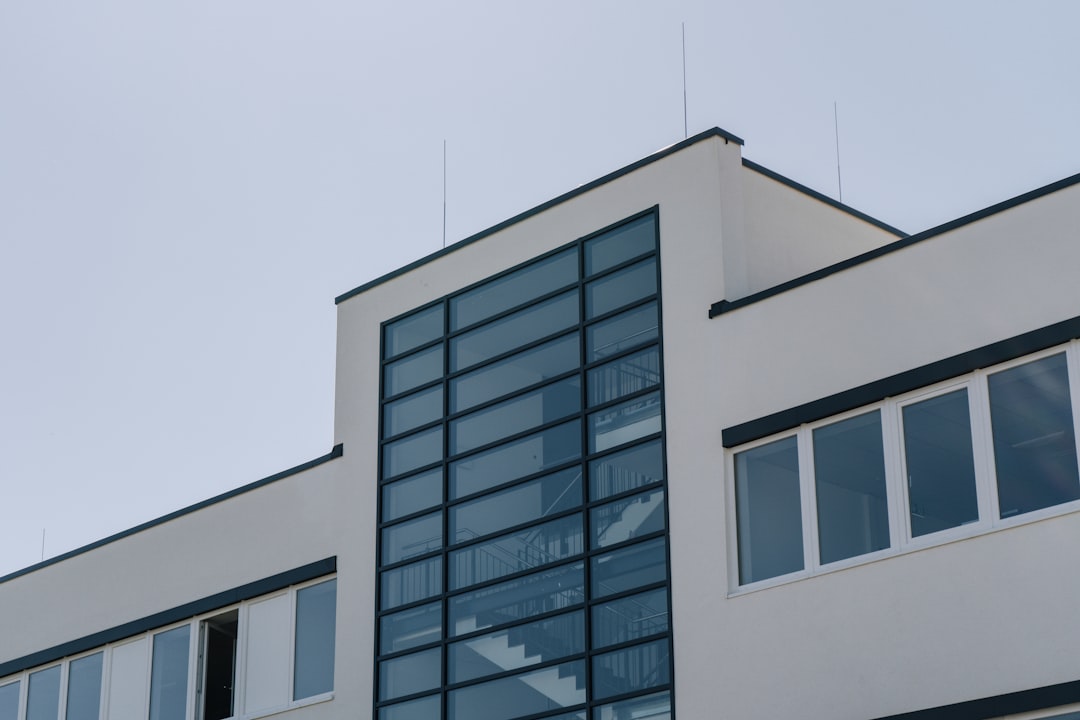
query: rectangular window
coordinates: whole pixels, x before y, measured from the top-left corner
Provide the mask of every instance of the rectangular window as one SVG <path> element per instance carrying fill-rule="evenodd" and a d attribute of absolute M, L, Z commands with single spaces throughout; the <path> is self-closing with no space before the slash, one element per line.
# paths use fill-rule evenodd
<path fill-rule="evenodd" d="M 579 336 L 575 333 L 557 339 L 450 380 L 450 412 L 455 413 L 519 390 L 525 389 L 577 368 L 580 363 Z"/>
<path fill-rule="evenodd" d="M 530 265 L 452 298 L 449 304 L 450 326 L 452 331 L 464 328 L 515 307 L 531 301 L 576 282 L 578 277 L 578 257 L 577 248 L 571 248 L 553 256 Z"/>
<path fill-rule="evenodd" d="M 597 500 L 664 481 L 663 450 L 660 439 L 606 455 L 589 463 L 589 496 L 591 500 Z"/>
<path fill-rule="evenodd" d="M 670 668 L 668 638 L 658 640 L 597 656 L 593 660 L 593 672 L 594 696 L 598 698 L 606 698 L 631 692 L 665 685 L 670 682 Z"/>
<path fill-rule="evenodd" d="M 656 217 L 650 214 L 620 226 L 615 229 L 594 237 L 585 242 L 585 275 L 593 275 L 649 252 L 656 251 Z"/>
<path fill-rule="evenodd" d="M 383 429 L 385 437 L 391 437 L 430 423 L 441 418 L 443 414 L 442 394 L 442 386 L 440 385 L 413 394 L 388 404 L 383 407 L 384 414 Z"/>
<path fill-rule="evenodd" d="M 147 713 L 146 698 L 149 679 L 149 639 L 144 637 L 138 640 L 113 647 L 110 654 L 110 668 L 108 686 L 108 720 L 146 720 Z"/>
<path fill-rule="evenodd" d="M 656 261 L 654 257 L 605 276 L 586 285 L 586 318 L 595 318 L 613 311 L 619 308 L 655 294 L 657 285 Z"/>
<path fill-rule="evenodd" d="M 443 347 L 439 345 L 429 349 L 421 351 L 395 362 L 386 365 L 384 371 L 384 397 L 391 397 L 428 383 L 442 377 L 443 371 Z"/>
<path fill-rule="evenodd" d="M 667 578 L 666 545 L 663 537 L 646 542 L 640 543 L 603 555 L 593 557 L 591 563 L 591 580 L 593 597 L 603 597 L 620 593 L 625 591 L 663 581 Z"/>
<path fill-rule="evenodd" d="M 442 603 L 433 603 L 382 617 L 380 623 L 380 653 L 387 654 L 399 652 L 439 641 L 442 636 Z"/>
<path fill-rule="evenodd" d="M 518 485 L 506 490 L 485 496 L 481 499 L 454 506 L 449 511 L 450 534 L 453 543 L 463 542 L 507 529 L 579 506 L 582 502 L 581 471 L 579 467 L 573 467 L 557 473 Z"/>
<path fill-rule="evenodd" d="M 287 593 L 253 603 L 248 608 L 247 628 L 245 687 L 245 710 L 250 713 L 270 710 L 287 706 L 289 699 L 290 602 Z"/>
<path fill-rule="evenodd" d="M 34 672 L 29 675 L 26 720 L 57 720 L 59 713 L 59 707 L 61 672 L 61 666 L 58 665 L 47 669 Z"/>
<path fill-rule="evenodd" d="M 433 689 L 441 685 L 441 649 L 436 648 L 423 651 L 381 662 L 379 668 L 379 700 L 389 700 Z"/>
<path fill-rule="evenodd" d="M 448 720 L 513 720 L 542 712 L 584 703 L 586 699 L 584 661 L 576 661 L 486 682 L 451 691 L 448 696 Z"/>
<path fill-rule="evenodd" d="M 237 649 L 239 637 L 239 614 L 236 609 L 203 621 L 200 625 L 200 656 L 199 683 L 197 694 L 201 715 L 198 720 L 224 720 L 235 715 L 235 699 L 234 694 L 236 674 Z"/>
<path fill-rule="evenodd" d="M 443 469 L 439 468 L 382 486 L 383 521 L 391 521 L 443 503 Z"/>
<path fill-rule="evenodd" d="M 592 362 L 616 355 L 625 350 L 657 340 L 658 334 L 658 308 L 654 301 L 590 326 L 586 328 L 587 361 Z"/>
<path fill-rule="evenodd" d="M 598 405 L 660 385 L 660 363 L 659 348 L 655 345 L 645 350 L 628 355 L 588 371 L 588 402 L 590 406 Z"/>
<path fill-rule="evenodd" d="M 0 686 L 0 720 L 18 720 L 19 715 L 20 689 L 21 685 L 20 681 L 14 681 Z"/>
<path fill-rule="evenodd" d="M 476 454 L 450 464 L 450 495 L 452 499 L 460 498 L 514 481 L 576 459 L 582 455 L 580 420 L 575 420 Z"/>
<path fill-rule="evenodd" d="M 431 696 L 384 707 L 379 709 L 379 720 L 441 720 L 441 695 Z"/>
<path fill-rule="evenodd" d="M 520 669 L 585 652 L 584 611 L 578 611 L 475 637 L 448 646 L 448 684 L 463 682 L 493 674 Z"/>
<path fill-rule="evenodd" d="M 668 628 L 668 607 L 667 588 L 660 588 L 651 591 L 614 600 L 592 608 L 592 627 L 593 645 L 598 648 L 628 642 L 666 632 Z"/>
<path fill-rule="evenodd" d="M 611 408 L 594 413 L 589 418 L 589 452 L 599 452 L 640 439 L 659 432 L 662 428 L 661 406 L 659 392 L 650 394 L 630 400 Z"/>
<path fill-rule="evenodd" d="M 590 509 L 591 545 L 594 549 L 605 547 L 663 530 L 666 525 L 666 515 L 663 489 L 657 489 Z"/>
<path fill-rule="evenodd" d="M 187 704 L 188 670 L 188 659 L 190 655 L 190 625 L 185 625 L 153 636 L 153 657 L 151 675 L 150 720 L 185 720 Z"/>
<path fill-rule="evenodd" d="M 423 555 L 443 547 L 441 513 L 434 513 L 414 520 L 397 524 L 383 529 L 382 534 L 382 564 L 387 565 Z"/>
<path fill-rule="evenodd" d="M 569 417 L 581 409 L 581 379 L 575 376 L 544 386 L 455 420 L 450 423 L 450 455 L 463 453 L 545 424 Z"/>
<path fill-rule="evenodd" d="M 513 580 L 456 596 L 449 601 L 449 636 L 457 636 L 506 623 L 512 623 L 538 615 L 580 605 L 585 600 L 584 573 L 584 564 L 580 562 Z"/>
<path fill-rule="evenodd" d="M 384 354 L 387 358 L 399 355 L 442 337 L 444 331 L 442 305 L 438 305 L 411 315 L 404 319 L 386 326 L 384 333 Z"/>
<path fill-rule="evenodd" d="M 383 608 L 387 609 L 429 598 L 442 592 L 442 557 L 440 556 L 383 572 L 380 577 L 380 597 Z"/>
<path fill-rule="evenodd" d="M 579 320 L 578 292 L 575 290 L 541 302 L 477 329 L 455 337 L 450 342 L 450 368 L 452 372 L 467 368 L 578 324 Z"/>
<path fill-rule="evenodd" d="M 441 427 L 435 427 L 385 445 L 383 449 L 383 475 L 384 479 L 410 472 L 439 461 L 442 457 L 443 432 Z"/>
<path fill-rule="evenodd" d="M 300 700 L 328 693 L 334 689 L 334 671 L 336 639 L 336 578 L 297 590 L 296 595 L 295 628 L 292 700 Z"/>
<path fill-rule="evenodd" d="M 735 455 L 735 490 L 740 584 L 746 584 L 798 571 L 804 568 L 802 513 L 797 445 L 796 437 L 789 437 Z"/>
<path fill-rule="evenodd" d="M 582 518 L 579 513 L 454 551 L 449 555 L 450 569 L 450 590 L 457 589 L 523 571 L 533 569 L 577 555 L 583 551 Z"/>
<path fill-rule="evenodd" d="M 104 652 L 98 652 L 91 655 L 71 661 L 68 667 L 68 676 L 65 720 L 99 720 L 101 704 Z"/>
<path fill-rule="evenodd" d="M 592 720 L 627 720 L 640 718 L 644 720 L 671 720 L 671 705 L 669 692 L 663 692 L 647 696 L 620 701 L 607 705 L 596 707 L 593 711 Z"/>

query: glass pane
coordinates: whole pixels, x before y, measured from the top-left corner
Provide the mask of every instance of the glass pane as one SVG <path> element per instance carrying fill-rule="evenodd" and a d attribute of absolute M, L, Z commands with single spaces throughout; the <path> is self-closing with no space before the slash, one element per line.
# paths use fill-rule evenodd
<path fill-rule="evenodd" d="M 611 408 L 589 415 L 589 452 L 598 452 L 624 444 L 660 432 L 662 428 L 660 394 L 657 392 L 631 400 Z"/>
<path fill-rule="evenodd" d="M 200 622 L 200 628 L 203 634 L 202 669 L 203 692 L 201 697 L 200 720 L 223 720 L 234 716 L 236 706 L 234 692 L 236 684 L 237 652 L 239 637 L 239 612 L 235 609 Z M 249 632 L 255 632 L 259 628 L 249 626 Z"/>
<path fill-rule="evenodd" d="M 539 567 L 583 552 L 582 518 L 579 514 L 562 518 L 452 552 L 449 561 L 451 570 L 450 586 L 452 590 L 487 581 L 503 576 Z"/>
<path fill-rule="evenodd" d="M 661 370 L 660 365 L 659 348 L 655 346 L 643 351 L 626 356 L 599 367 L 589 370 L 587 383 L 588 391 L 588 402 L 590 406 L 601 404 L 658 385 L 660 381 Z"/>
<path fill-rule="evenodd" d="M 478 684 L 450 692 L 448 698 L 448 720 L 508 720 L 584 703 L 586 698 L 584 661 L 576 661 L 529 672 L 519 675 Z"/>
<path fill-rule="evenodd" d="M 556 382 L 450 422 L 451 454 L 466 452 L 506 437 L 577 413 L 581 406 L 580 378 L 575 376 Z"/>
<path fill-rule="evenodd" d="M 387 609 L 429 598 L 442 592 L 442 557 L 435 557 L 414 564 L 383 572 L 380 579 L 381 587 L 381 607 Z"/>
<path fill-rule="evenodd" d="M 665 581 L 667 576 L 665 539 L 659 538 L 646 542 L 630 546 L 604 555 L 596 556 L 591 559 L 591 583 L 592 597 L 597 598 L 615 594 L 637 587 Z"/>
<path fill-rule="evenodd" d="M 379 708 L 379 720 L 441 720 L 441 695 L 434 695 L 398 704 Z"/>
<path fill-rule="evenodd" d="M 735 459 L 735 484 L 740 584 L 747 584 L 804 569 L 804 561 L 797 439 L 793 436 L 736 454 Z"/>
<path fill-rule="evenodd" d="M 443 543 L 442 532 L 442 514 L 438 512 L 414 520 L 384 528 L 382 532 L 382 563 L 385 565 L 422 555 L 441 548 Z"/>
<path fill-rule="evenodd" d="M 663 460 L 663 449 L 660 441 L 656 440 L 651 442 L 612 454 L 590 462 L 589 467 L 590 489 L 590 500 L 598 500 L 650 484 L 660 482 L 664 479 Z"/>
<path fill-rule="evenodd" d="M 443 336 L 443 315 L 441 303 L 430 308 L 411 315 L 386 326 L 385 331 L 384 358 L 390 358 Z"/>
<path fill-rule="evenodd" d="M 442 394 L 443 388 L 439 385 L 427 390 L 422 391 L 385 405 L 383 417 L 383 437 L 388 438 L 442 418 L 443 412 Z"/>
<path fill-rule="evenodd" d="M 656 303 L 652 302 L 586 328 L 586 346 L 588 362 L 599 360 L 619 353 L 632 347 L 656 340 L 658 336 L 658 316 Z"/>
<path fill-rule="evenodd" d="M 594 508 L 590 511 L 591 541 L 593 548 L 609 546 L 664 529 L 666 523 L 664 491 L 659 489 Z"/>
<path fill-rule="evenodd" d="M 453 644 L 448 647 L 448 683 L 463 682 L 493 674 L 522 668 L 585 652 L 584 625 L 584 612 L 577 612 L 510 628 Z"/>
<path fill-rule="evenodd" d="M 660 588 L 652 591 L 612 601 L 605 604 L 594 606 L 592 610 L 592 629 L 593 647 L 598 648 L 630 641 L 668 631 L 668 611 L 667 588 Z"/>
<path fill-rule="evenodd" d="M 575 247 L 480 286 L 450 300 L 451 331 L 460 329 L 576 282 L 578 278 L 578 255 Z"/>
<path fill-rule="evenodd" d="M 103 664 L 103 653 L 100 652 L 72 661 L 69 666 L 66 713 L 66 720 L 98 720 L 100 711 Z M 0 711 L 0 719 L 4 716 Z"/>
<path fill-rule="evenodd" d="M 380 652 L 386 654 L 402 651 L 440 640 L 442 635 L 442 604 L 438 602 L 383 617 L 380 621 Z"/>
<path fill-rule="evenodd" d="M 451 371 L 461 370 L 577 324 L 579 319 L 578 294 L 576 290 L 534 305 L 482 327 L 451 339 L 450 358 Z"/>
<path fill-rule="evenodd" d="M 383 449 L 383 479 L 393 477 L 439 461 L 443 456 L 442 426 L 433 428 L 385 445 Z"/>
<path fill-rule="evenodd" d="M 594 318 L 646 297 L 656 294 L 657 288 L 656 258 L 651 258 L 602 278 L 586 286 L 586 319 Z"/>
<path fill-rule="evenodd" d="M 594 708 L 592 720 L 671 720 L 670 692 L 664 692 L 651 695 L 625 700 Z"/>
<path fill-rule="evenodd" d="M 906 406 L 902 410 L 911 536 L 915 537 L 978 521 L 977 496 L 967 389 L 963 389 Z"/>
<path fill-rule="evenodd" d="M 382 488 L 382 521 L 390 521 L 442 503 L 442 469 L 436 469 L 386 485 Z"/>
<path fill-rule="evenodd" d="M 26 720 L 58 720 L 59 706 L 61 667 L 59 665 L 29 674 Z"/>
<path fill-rule="evenodd" d="M 593 687 L 595 700 L 639 690 L 668 684 L 671 678 L 669 645 L 667 637 L 656 641 L 593 657 Z"/>
<path fill-rule="evenodd" d="M 457 412 L 504 395 L 533 385 L 576 368 L 580 365 L 580 350 L 578 333 L 563 337 L 450 380 L 450 398 L 451 412 Z"/>
<path fill-rule="evenodd" d="M 384 371 L 384 397 L 390 397 L 435 380 L 443 376 L 443 345 L 438 345 L 385 366 Z"/>
<path fill-rule="evenodd" d="M 450 464 L 450 499 L 456 499 L 522 478 L 580 457 L 581 453 L 581 432 L 579 419 L 477 454 Z"/>
<path fill-rule="evenodd" d="M 583 563 L 569 565 L 520 578 L 454 597 L 450 600 L 449 611 L 450 636 L 457 636 L 580 604 L 585 600 Z"/>
<path fill-rule="evenodd" d="M 19 712 L 20 682 L 16 681 L 4 685 L 0 685 L 0 720 L 18 720 Z"/>
<path fill-rule="evenodd" d="M 331 692 L 334 688 L 334 668 L 336 613 L 336 579 L 297 590 L 296 599 L 296 619 L 294 665 L 293 699 L 297 700 Z"/>
<path fill-rule="evenodd" d="M 463 542 L 570 509 L 582 504 L 581 470 L 578 466 L 451 508 L 449 520 L 452 543 Z"/>
<path fill-rule="evenodd" d="M 647 215 L 587 241 L 585 245 L 585 275 L 592 275 L 621 263 L 627 260 L 655 249 L 656 241 L 655 215 Z"/>
<path fill-rule="evenodd" d="M 821 563 L 825 564 L 890 547 L 880 411 L 875 411 L 813 430 L 814 461 Z"/>
<path fill-rule="evenodd" d="M 1009 369 L 989 376 L 990 404 L 1000 515 L 1005 518 L 1075 500 L 1080 497 L 1074 430 L 1065 354 L 1059 354 Z"/>
<path fill-rule="evenodd" d="M 386 700 L 408 695 L 439 687 L 441 683 L 441 651 L 438 647 L 430 650 L 420 652 L 394 659 L 380 662 L 379 667 L 379 700 Z"/>
<path fill-rule="evenodd" d="M 151 673 L 150 720 L 185 720 L 186 712 L 188 673 L 188 662 L 190 647 L 190 626 L 186 625 L 153 636 L 153 656 Z"/>

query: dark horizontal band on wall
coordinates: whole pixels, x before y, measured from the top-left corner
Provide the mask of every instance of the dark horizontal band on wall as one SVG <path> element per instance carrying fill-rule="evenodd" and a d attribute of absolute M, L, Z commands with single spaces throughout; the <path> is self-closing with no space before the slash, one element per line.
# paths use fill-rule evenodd
<path fill-rule="evenodd" d="M 730 448 L 882 400 L 889 397 L 899 395 L 986 367 L 1017 358 L 1060 344 L 1080 336 L 1080 316 L 1070 319 L 894 375 L 722 430 L 723 447 Z"/>
<path fill-rule="evenodd" d="M 1021 713 L 1053 708 L 1080 702 L 1080 680 L 975 700 L 879 718 L 876 720 L 983 720 Z"/>
<path fill-rule="evenodd" d="M 343 455 L 343 444 L 334 445 L 329 453 L 309 461 L 178 510 L 78 548 L 27 567 L 4 576 L 0 577 L 0 585 L 14 579 L 95 549 L 188 514 L 313 468 Z"/>
<path fill-rule="evenodd" d="M 220 608 L 336 572 L 336 556 L 318 561 L 166 610 L 27 655 L 0 664 L 0 677 L 2 677 L 86 651 Z"/>
<path fill-rule="evenodd" d="M 339 304 L 365 291 L 406 273 L 472 243 L 494 234 L 551 208 L 592 190 L 704 140 L 716 137 L 744 146 L 744 140 L 718 127 L 713 127 L 608 174 L 585 184 L 468 237 L 348 291 L 335 298 L 335 304 Z"/>
<path fill-rule="evenodd" d="M 942 234 L 1068 187 L 1080 183 L 1080 173 L 1074 175 L 922 232 L 907 237 L 772 287 L 733 301 L 721 300 L 711 305 L 708 315 L 712 318 L 739 309 L 889 254 L 935 236 Z"/>

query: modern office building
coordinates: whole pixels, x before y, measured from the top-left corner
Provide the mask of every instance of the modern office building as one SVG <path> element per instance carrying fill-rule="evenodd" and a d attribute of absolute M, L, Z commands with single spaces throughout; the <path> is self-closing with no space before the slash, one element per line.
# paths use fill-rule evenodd
<path fill-rule="evenodd" d="M 279 715 L 295 720 L 776 720 L 1080 718 L 1080 475 L 1077 468 L 1080 350 L 1080 174 L 911 237 L 745 159 L 739 138 L 714 128 L 338 297 L 336 436 L 321 458 L 0 579 L 0 720 L 248 720 Z"/>

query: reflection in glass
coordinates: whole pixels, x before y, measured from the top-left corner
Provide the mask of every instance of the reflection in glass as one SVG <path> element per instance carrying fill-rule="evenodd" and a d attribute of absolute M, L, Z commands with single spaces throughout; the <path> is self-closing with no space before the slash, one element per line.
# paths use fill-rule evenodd
<path fill-rule="evenodd" d="M 662 425 L 660 410 L 660 396 L 658 392 L 633 399 L 611 408 L 594 413 L 589 416 L 589 442 L 590 452 L 598 452 L 637 440 L 646 436 L 660 432 Z"/>
<path fill-rule="evenodd" d="M 61 667 L 59 665 L 46 669 L 29 674 L 26 720 L 57 720 L 59 711 Z"/>
<path fill-rule="evenodd" d="M 390 358 L 443 336 L 443 315 L 441 303 L 426 310 L 420 311 L 386 326 L 384 338 L 384 358 Z"/>
<path fill-rule="evenodd" d="M 598 648 L 630 641 L 668 631 L 668 611 L 667 588 L 660 588 L 651 591 L 615 600 L 592 608 L 592 631 L 593 647 Z"/>
<path fill-rule="evenodd" d="M 436 648 L 380 662 L 379 667 L 379 700 L 388 700 L 436 688 L 441 685 L 441 649 Z"/>
<path fill-rule="evenodd" d="M 296 594 L 296 604 L 293 699 L 297 700 L 331 692 L 334 688 L 335 631 L 336 623 L 336 578 L 298 590 Z"/>
<path fill-rule="evenodd" d="M 584 564 L 579 562 L 505 582 L 453 597 L 449 603 L 449 632 L 451 636 L 463 635 L 477 630 L 517 621 L 537 615 L 581 604 L 584 600 Z"/>
<path fill-rule="evenodd" d="M 590 406 L 598 405 L 659 385 L 661 371 L 658 345 L 642 351 L 628 355 L 596 368 L 589 370 L 587 382 L 588 392 L 588 402 Z"/>
<path fill-rule="evenodd" d="M 503 576 L 535 568 L 579 554 L 583 551 L 582 518 L 579 513 L 480 543 L 450 553 L 450 586 L 451 590 L 491 580 Z"/>
<path fill-rule="evenodd" d="M 440 556 L 384 572 L 380 576 L 381 596 L 381 608 L 387 609 L 425 599 L 442 592 L 442 557 Z"/>
<path fill-rule="evenodd" d="M 417 512 L 429 507 L 442 503 L 442 469 L 436 469 L 383 486 L 382 491 L 382 521 L 387 522 Z"/>
<path fill-rule="evenodd" d="M 670 692 L 664 692 L 617 702 L 594 708 L 592 720 L 671 720 L 671 713 Z"/>
<path fill-rule="evenodd" d="M 584 625 L 584 612 L 579 611 L 499 631 L 451 644 L 448 649 L 448 683 L 463 682 L 493 674 L 514 670 L 585 652 Z"/>
<path fill-rule="evenodd" d="M 450 435 L 451 455 L 466 452 L 501 439 L 577 413 L 581 405 L 580 377 L 573 376 L 480 410 L 451 422 Z"/>
<path fill-rule="evenodd" d="M 442 386 L 435 387 L 413 394 L 394 402 L 386 404 L 383 409 L 383 436 L 387 438 L 438 420 L 443 415 L 442 404 Z"/>
<path fill-rule="evenodd" d="M 655 340 L 658 336 L 658 316 L 656 302 L 651 302 L 586 328 L 586 339 L 587 361 L 590 362 L 609 357 L 629 348 Z"/>
<path fill-rule="evenodd" d="M 825 564 L 887 548 L 890 544 L 880 412 L 875 411 L 815 429 L 813 433 L 813 447 L 821 563 Z"/>
<path fill-rule="evenodd" d="M 618 271 L 586 285 L 586 319 L 594 318 L 636 301 L 655 294 L 657 285 L 656 261 L 654 257 Z"/>
<path fill-rule="evenodd" d="M 578 292 L 575 290 L 531 306 L 477 329 L 455 337 L 450 341 L 450 371 L 458 371 L 573 326 L 579 322 Z"/>
<path fill-rule="evenodd" d="M 452 331 L 463 328 L 576 282 L 578 278 L 578 253 L 575 247 L 541 261 L 533 263 L 523 268 L 454 297 L 450 301 L 450 322 Z"/>
<path fill-rule="evenodd" d="M 190 649 L 190 626 L 186 625 L 154 635 L 153 640 L 153 656 L 151 672 L 150 703 L 149 720 L 185 720 L 186 712 L 188 672 L 188 660 Z"/>
<path fill-rule="evenodd" d="M 20 687 L 21 683 L 18 680 L 4 685 L 0 685 L 0 720 L 18 720 L 19 708 Z"/>
<path fill-rule="evenodd" d="M 452 379 L 450 383 L 450 412 L 455 413 L 501 396 L 530 386 L 577 368 L 580 363 L 579 335 L 575 333 L 552 341 Z"/>
<path fill-rule="evenodd" d="M 995 464 L 996 468 L 1000 516 L 1005 518 L 1080 499 L 1075 438 L 1065 353 L 1061 353 L 993 374 L 988 377 Z"/>
<path fill-rule="evenodd" d="M 380 720 L 441 720 L 441 695 L 434 695 L 380 708 L 378 716 Z"/>
<path fill-rule="evenodd" d="M 589 494 L 590 500 L 597 500 L 638 488 L 652 483 L 661 482 L 664 478 L 662 445 L 659 439 L 611 454 L 590 462 L 589 467 L 590 490 Z"/>
<path fill-rule="evenodd" d="M 384 387 L 383 396 L 388 398 L 437 379 L 443 375 L 443 345 L 438 345 L 384 366 Z"/>
<path fill-rule="evenodd" d="M 100 711 L 103 664 L 103 652 L 98 653 L 74 660 L 69 664 L 68 673 L 66 712 L 66 720 L 98 720 Z M 4 714 L 0 712 L 0 718 Z"/>
<path fill-rule="evenodd" d="M 581 457 L 581 442 L 580 419 L 569 422 L 476 454 L 450 464 L 450 499 L 456 499 L 519 479 Z"/>
<path fill-rule="evenodd" d="M 647 542 L 637 544 L 603 555 L 596 556 L 591 559 L 591 589 L 593 599 L 615 594 L 634 588 L 665 581 L 667 577 L 666 554 L 665 540 L 661 537 Z"/>
<path fill-rule="evenodd" d="M 387 654 L 402 651 L 440 640 L 442 635 L 442 603 L 436 602 L 390 615 L 383 616 L 380 621 L 380 653 Z"/>
<path fill-rule="evenodd" d="M 669 684 L 671 677 L 668 638 L 661 639 L 593 657 L 593 695 L 596 700 L 634 691 Z"/>
<path fill-rule="evenodd" d="M 428 553 L 442 547 L 442 514 L 437 512 L 414 520 L 384 528 L 382 532 L 382 563 L 386 565 Z"/>
<path fill-rule="evenodd" d="M 591 544 L 593 548 L 609 546 L 664 529 L 665 525 L 665 514 L 664 491 L 659 489 L 592 508 L 590 512 Z"/>
<path fill-rule="evenodd" d="M 802 523 L 797 444 L 796 436 L 792 436 L 735 455 L 735 484 L 740 584 L 747 584 L 801 570 L 804 566 Z"/>
<path fill-rule="evenodd" d="M 586 698 L 584 661 L 576 661 L 470 686 L 449 692 L 448 700 L 448 720 L 508 720 L 584 703 Z"/>
<path fill-rule="evenodd" d="M 911 537 L 917 537 L 979 520 L 967 389 L 962 389 L 906 406 L 902 410 L 905 462 L 907 478 Z"/>
<path fill-rule="evenodd" d="M 414 470 L 438 461 L 442 458 L 442 427 L 438 426 L 387 444 L 383 450 L 383 478 L 385 479 Z"/>
<path fill-rule="evenodd" d="M 496 532 L 573 508 L 582 503 L 581 472 L 580 467 L 574 467 L 451 508 L 449 520 L 452 543 L 462 542 Z"/>
<path fill-rule="evenodd" d="M 655 215 L 650 214 L 620 226 L 608 232 L 585 241 L 585 275 L 593 275 L 635 257 L 654 250 L 656 246 L 656 236 Z"/>

